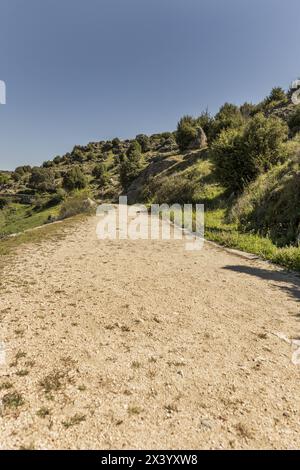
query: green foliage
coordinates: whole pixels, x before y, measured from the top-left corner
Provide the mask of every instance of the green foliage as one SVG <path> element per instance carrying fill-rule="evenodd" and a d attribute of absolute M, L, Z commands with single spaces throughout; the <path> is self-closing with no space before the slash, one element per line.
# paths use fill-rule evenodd
<path fill-rule="evenodd" d="M 0 210 L 3 210 L 8 204 L 8 200 L 5 198 L 1 197 L 0 200 Z"/>
<path fill-rule="evenodd" d="M 271 103 L 277 103 L 288 100 L 287 99 L 287 96 L 284 90 L 280 87 L 274 87 L 269 95 L 265 100 L 264 102 L 267 106 L 268 105 Z"/>
<path fill-rule="evenodd" d="M 52 192 L 56 190 L 55 179 L 54 174 L 51 169 L 42 168 L 38 167 L 33 167 L 31 173 L 29 180 L 28 186 L 33 189 L 42 192 Z"/>
<path fill-rule="evenodd" d="M 198 126 L 202 128 L 206 135 L 209 143 L 211 142 L 214 136 L 214 120 L 212 116 L 210 115 L 208 111 L 205 111 L 198 117 L 196 121 Z"/>
<path fill-rule="evenodd" d="M 89 214 L 93 212 L 93 209 L 89 201 L 88 193 L 82 192 L 84 193 L 79 193 L 69 197 L 64 201 L 61 207 L 59 214 L 59 219 L 65 219 L 74 216 L 78 214 Z"/>
<path fill-rule="evenodd" d="M 24 177 L 28 175 L 31 171 L 31 166 L 27 165 L 23 165 L 25 166 L 21 166 L 17 167 L 12 175 L 13 180 L 17 182 L 23 180 Z"/>
<path fill-rule="evenodd" d="M 8 175 L 4 173 L 0 173 L 0 186 L 2 185 L 6 185 L 10 182 L 10 178 L 9 175 Z"/>
<path fill-rule="evenodd" d="M 140 134 L 136 136 L 136 141 L 140 144 L 142 152 L 145 153 L 151 150 L 151 144 L 150 140 L 148 136 L 143 134 Z"/>
<path fill-rule="evenodd" d="M 65 175 L 63 179 L 63 186 L 67 191 L 71 191 L 77 189 L 82 189 L 86 187 L 87 185 L 87 181 L 85 176 L 81 169 L 77 166 L 74 167 L 70 169 Z"/>
<path fill-rule="evenodd" d="M 56 156 L 53 160 L 54 164 L 57 165 L 63 162 L 64 160 L 64 158 L 58 155 L 59 156 Z"/>
<path fill-rule="evenodd" d="M 144 194 L 153 204 L 179 204 L 192 203 L 196 202 L 195 197 L 196 190 L 198 189 L 196 183 L 186 176 L 178 175 L 173 175 L 169 177 L 153 178 L 149 183 Z"/>
<path fill-rule="evenodd" d="M 177 127 L 176 140 L 178 146 L 181 151 L 188 149 L 192 142 L 196 139 L 197 135 L 197 121 L 192 117 L 187 115 L 182 117 L 178 123 Z"/>
<path fill-rule="evenodd" d="M 265 172 L 277 163 L 283 160 L 285 155 L 282 144 L 287 139 L 288 131 L 286 124 L 278 118 L 274 117 L 267 118 L 262 114 L 256 114 L 248 123 L 244 128 L 223 130 L 212 146 L 212 155 L 216 165 L 216 174 L 220 182 L 229 189 L 235 192 L 240 191 L 261 172 Z"/>
<path fill-rule="evenodd" d="M 245 121 L 241 111 L 239 107 L 235 105 L 229 103 L 225 103 L 220 109 L 218 113 L 216 114 L 213 127 L 213 138 L 216 138 L 223 130 L 232 129 L 238 129 L 243 126 Z"/>
<path fill-rule="evenodd" d="M 116 137 L 116 139 L 115 137 L 112 141 L 112 145 L 115 149 L 116 146 L 117 148 L 119 147 L 121 143 L 120 139 Z"/>
<path fill-rule="evenodd" d="M 104 163 L 98 163 L 94 168 L 92 172 L 92 174 L 97 181 L 99 185 L 103 186 L 104 185 L 107 183 L 108 177 L 106 166 L 105 167 Z"/>
<path fill-rule="evenodd" d="M 288 160 L 285 164 L 275 167 L 267 173 L 262 175 L 249 186 L 235 204 L 231 212 L 231 218 L 238 223 L 240 231 L 248 231 L 258 233 L 263 236 L 267 236 L 275 243 L 280 246 L 300 243 L 300 166 L 299 162 L 300 158 L 300 143 L 299 145 L 299 156 L 292 160 Z"/>
<path fill-rule="evenodd" d="M 135 139 L 130 145 L 127 151 L 125 157 L 124 155 L 120 164 L 120 181 L 124 189 L 128 188 L 132 181 L 137 177 L 141 170 L 141 147 L 139 143 Z"/>
<path fill-rule="evenodd" d="M 72 162 L 83 163 L 84 161 L 84 154 L 81 148 L 77 146 L 75 146 L 71 154 L 71 158 Z"/>
<path fill-rule="evenodd" d="M 256 105 L 246 102 L 244 104 L 240 106 L 240 110 L 242 117 L 246 120 L 248 119 L 256 113 Z"/>
<path fill-rule="evenodd" d="M 46 161 L 45 161 L 42 166 L 44 167 L 42 168 L 50 168 L 54 166 L 54 162 L 50 160 Z"/>
<path fill-rule="evenodd" d="M 136 158 L 140 159 L 141 153 L 141 146 L 137 140 L 133 140 L 130 145 L 126 153 L 126 156 L 131 159 L 135 159 Z"/>
<path fill-rule="evenodd" d="M 290 117 L 288 121 L 288 124 L 291 132 L 294 137 L 299 131 L 300 133 L 300 105 L 298 105 L 293 113 Z"/>

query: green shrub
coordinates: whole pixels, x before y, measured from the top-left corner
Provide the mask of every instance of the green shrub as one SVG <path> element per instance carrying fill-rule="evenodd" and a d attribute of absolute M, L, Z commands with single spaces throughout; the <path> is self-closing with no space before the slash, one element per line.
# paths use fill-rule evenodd
<path fill-rule="evenodd" d="M 257 177 L 259 173 L 268 171 L 274 165 L 283 161 L 285 157 L 285 152 L 282 144 L 287 139 L 288 131 L 287 125 L 283 121 L 276 117 L 266 118 L 263 114 L 259 113 L 252 118 L 244 128 L 223 130 L 217 139 L 213 142 L 212 149 L 212 156 L 214 160 L 216 168 L 216 176 L 223 185 L 234 192 L 239 192 L 251 181 Z"/>
<path fill-rule="evenodd" d="M 54 162 L 50 160 L 46 161 L 45 161 L 42 166 L 44 167 L 42 168 L 50 168 L 54 166 Z"/>
<path fill-rule="evenodd" d="M 0 200 L 0 210 L 3 210 L 8 204 L 8 200 L 5 198 L 1 197 Z"/>
<path fill-rule="evenodd" d="M 300 132 L 300 105 L 298 106 L 297 106 L 295 110 L 288 120 L 288 124 L 291 132 L 293 136 Z"/>
<path fill-rule="evenodd" d="M 30 188 L 42 192 L 52 192 L 56 190 L 55 179 L 54 174 L 51 169 L 36 167 L 32 168 L 28 184 Z"/>
<path fill-rule="evenodd" d="M 91 214 L 94 210 L 90 203 L 88 196 L 88 194 L 84 193 L 79 193 L 68 197 L 63 203 L 60 210 L 59 215 L 59 219 L 65 219 L 74 216 L 78 214 Z"/>
<path fill-rule="evenodd" d="M 140 134 L 136 136 L 136 141 L 140 144 L 142 152 L 145 153 L 151 150 L 151 144 L 150 140 L 148 136 L 143 134 Z"/>
<path fill-rule="evenodd" d="M 188 149 L 192 142 L 196 139 L 197 135 L 197 122 L 193 117 L 186 115 L 181 118 L 177 125 L 176 140 L 178 146 L 181 151 Z"/>
<path fill-rule="evenodd" d="M 59 156 L 56 156 L 53 160 L 54 164 L 58 165 L 59 164 L 63 162 L 64 160 L 64 158 L 58 155 Z"/>
<path fill-rule="evenodd" d="M 265 105 L 269 105 L 272 103 L 278 103 L 283 101 L 283 102 L 287 101 L 287 96 L 284 90 L 280 87 L 274 87 L 269 95 L 264 101 Z"/>
<path fill-rule="evenodd" d="M 10 182 L 10 178 L 7 174 L 3 173 L 0 173 L 0 186 L 3 185 L 5 185 L 9 183 Z"/>
<path fill-rule="evenodd" d="M 127 151 L 125 156 L 123 156 L 120 165 L 120 181 L 124 189 L 128 188 L 132 181 L 137 177 L 141 170 L 141 146 L 137 141 L 133 141 L 130 145 Z"/>
<path fill-rule="evenodd" d="M 197 121 L 197 126 L 199 126 L 202 128 L 206 135 L 209 143 L 211 142 L 214 136 L 214 120 L 212 116 L 210 115 L 208 111 L 204 112 L 197 118 L 196 123 Z"/>
<path fill-rule="evenodd" d="M 12 175 L 13 180 L 17 182 L 22 181 L 24 177 L 28 175 L 31 171 L 31 167 L 28 165 L 23 165 L 25 166 L 20 166 L 16 168 Z"/>
<path fill-rule="evenodd" d="M 277 166 L 267 173 L 259 176 L 244 192 L 238 199 L 231 211 L 231 219 L 239 224 L 239 230 L 254 232 L 269 238 L 275 243 L 280 246 L 292 244 L 298 244 L 300 241 L 300 163 L 299 165 L 300 151 L 298 157 L 288 161 L 284 165 Z"/>
<path fill-rule="evenodd" d="M 108 177 L 106 166 L 102 163 L 98 163 L 94 168 L 92 172 L 92 174 L 97 181 L 99 185 L 104 185 L 107 183 Z"/>
<path fill-rule="evenodd" d="M 243 116 L 239 107 L 235 105 L 229 103 L 225 103 L 220 109 L 216 115 L 214 120 L 213 127 L 212 137 L 215 138 L 224 130 L 231 129 L 238 129 L 243 126 L 245 121 Z"/>
<path fill-rule="evenodd" d="M 153 178 L 148 184 L 144 191 L 144 197 L 155 204 L 176 204 L 195 203 L 195 194 L 198 188 L 195 182 L 188 178 L 181 175 L 174 175 L 169 177 Z"/>
<path fill-rule="evenodd" d="M 66 173 L 63 179 L 63 186 L 67 191 L 71 191 L 77 189 L 83 189 L 87 186 L 87 182 L 86 178 L 84 174 L 81 170 L 80 168 L 75 166 L 70 170 Z"/>

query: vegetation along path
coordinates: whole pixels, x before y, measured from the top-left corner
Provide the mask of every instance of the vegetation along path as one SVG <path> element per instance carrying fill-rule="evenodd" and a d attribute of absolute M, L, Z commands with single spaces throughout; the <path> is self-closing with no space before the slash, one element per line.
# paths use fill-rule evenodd
<path fill-rule="evenodd" d="M 296 448 L 300 446 L 299 421 L 300 406 L 299 393 L 300 366 L 295 363 L 299 323 L 300 282 L 297 277 L 262 261 L 245 259 L 207 243 L 202 251 L 186 251 L 184 241 L 162 241 L 98 240 L 95 234 L 97 219 L 92 217 L 72 227 L 61 224 L 66 233 L 64 237 L 43 240 L 36 244 L 21 245 L 9 264 L 4 265 L 1 275 L 1 338 L 6 354 L 6 362 L 0 366 L 0 447 L 45 449 L 62 448 L 169 448 L 173 449 L 202 448 Z"/>

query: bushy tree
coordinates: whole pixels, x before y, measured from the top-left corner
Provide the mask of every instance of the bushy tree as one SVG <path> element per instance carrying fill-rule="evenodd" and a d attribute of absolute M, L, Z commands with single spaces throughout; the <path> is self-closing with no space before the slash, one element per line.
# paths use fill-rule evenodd
<path fill-rule="evenodd" d="M 86 187 L 87 186 L 87 182 L 86 178 L 84 174 L 79 167 L 75 166 L 64 175 L 63 182 L 63 186 L 67 191 L 71 191 L 77 189 L 82 189 Z"/>
<path fill-rule="evenodd" d="M 84 155 L 82 149 L 77 146 L 75 146 L 72 152 L 71 157 L 72 161 L 74 162 L 83 163 L 84 161 Z"/>
<path fill-rule="evenodd" d="M 8 175 L 4 173 L 0 173 L 0 186 L 3 185 L 5 185 L 9 183 L 10 179 Z"/>
<path fill-rule="evenodd" d="M 63 162 L 63 157 L 62 157 L 58 155 L 53 159 L 54 164 L 58 165 L 59 164 Z"/>
<path fill-rule="evenodd" d="M 239 107 L 233 104 L 225 103 L 220 109 L 216 115 L 214 120 L 213 131 L 213 138 L 216 138 L 223 130 L 232 129 L 237 129 L 242 127 L 244 123 L 244 119 Z"/>
<path fill-rule="evenodd" d="M 137 177 L 141 170 L 141 147 L 139 143 L 135 139 L 130 145 L 127 151 L 125 157 L 124 155 L 120 164 L 120 179 L 122 186 L 126 189 L 136 177 Z"/>
<path fill-rule="evenodd" d="M 29 187 L 35 190 L 42 192 L 51 192 L 55 191 L 56 187 L 55 182 L 55 178 L 54 174 L 51 169 L 42 168 L 38 167 L 33 167 L 30 174 L 29 183 L 28 182 Z"/>
<path fill-rule="evenodd" d="M 92 174 L 99 184 L 99 185 L 103 185 L 107 182 L 108 176 L 107 172 L 106 167 L 103 163 L 98 163 L 94 168 L 92 172 Z"/>
<path fill-rule="evenodd" d="M 120 139 L 117 137 L 113 139 L 112 142 L 112 146 L 115 147 L 119 147 L 120 143 L 121 143 Z"/>
<path fill-rule="evenodd" d="M 50 168 L 54 166 L 54 162 L 50 160 L 43 162 L 43 168 Z"/>
<path fill-rule="evenodd" d="M 8 204 L 8 200 L 4 198 L 0 198 L 0 210 L 3 210 Z"/>
<path fill-rule="evenodd" d="M 31 172 L 31 168 L 29 165 L 26 165 L 22 166 L 16 167 L 15 171 L 12 174 L 12 176 L 13 180 L 17 182 L 20 181 Z"/>
<path fill-rule="evenodd" d="M 280 87 L 274 87 L 271 91 L 267 98 L 265 100 L 265 104 L 267 105 L 272 103 L 276 103 L 287 100 L 287 96 L 284 90 Z"/>
<path fill-rule="evenodd" d="M 207 137 L 209 144 L 213 138 L 214 133 L 214 129 L 213 127 L 214 123 L 214 119 L 213 118 L 209 113 L 208 111 L 204 111 L 197 119 L 197 125 L 201 127 L 205 133 Z"/>
<path fill-rule="evenodd" d="M 181 151 L 188 149 L 192 142 L 196 139 L 197 135 L 197 121 L 192 117 L 187 115 L 182 117 L 178 123 L 177 127 L 176 138 L 176 142 L 178 146 Z"/>
<path fill-rule="evenodd" d="M 256 113 L 256 105 L 246 102 L 244 104 L 240 106 L 240 110 L 242 117 L 246 120 L 248 119 Z"/>
<path fill-rule="evenodd" d="M 136 141 L 140 144 L 142 152 L 144 153 L 148 152 L 151 148 L 151 145 L 150 140 L 148 136 L 144 134 L 140 134 L 136 136 Z"/>
<path fill-rule="evenodd" d="M 261 172 L 265 172 L 277 163 L 284 159 L 283 142 L 287 139 L 288 131 L 287 125 L 280 119 L 276 117 L 266 118 L 261 112 L 252 118 L 244 128 L 223 130 L 214 142 L 212 146 L 212 155 L 214 159 L 216 167 L 216 174 L 222 184 L 227 188 L 235 192 L 240 191 Z"/>

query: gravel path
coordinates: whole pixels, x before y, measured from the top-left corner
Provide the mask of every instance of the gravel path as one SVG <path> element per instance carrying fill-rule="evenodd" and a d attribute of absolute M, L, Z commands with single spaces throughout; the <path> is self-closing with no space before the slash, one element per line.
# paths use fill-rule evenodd
<path fill-rule="evenodd" d="M 292 448 L 300 448 L 300 404 L 299 391 L 300 365 L 293 364 L 292 358 L 300 332 L 300 279 L 261 261 L 244 259 L 207 243 L 202 251 L 186 251 L 184 241 L 124 241 L 98 240 L 95 234 L 97 218 L 91 218 L 70 231 L 65 238 L 21 247 L 11 265 L 4 267 L 4 281 L 0 301 L 1 338 L 6 349 L 6 363 L 0 366 L 0 448 L 70 449 L 87 448 L 113 449 Z"/>

